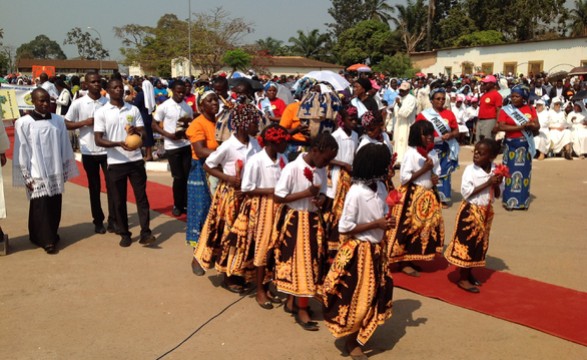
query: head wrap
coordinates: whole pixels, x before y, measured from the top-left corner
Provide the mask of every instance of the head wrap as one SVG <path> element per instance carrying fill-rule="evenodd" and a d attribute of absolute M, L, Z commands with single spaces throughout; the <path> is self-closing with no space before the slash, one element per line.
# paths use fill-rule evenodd
<path fill-rule="evenodd" d="M 307 77 L 303 77 L 299 82 L 296 89 L 295 94 L 297 96 L 301 98 L 305 93 L 311 90 L 313 86 L 314 86 L 318 83 L 315 79 Z"/>
<path fill-rule="evenodd" d="M 211 89 L 205 86 L 203 86 L 195 89 L 196 99 L 196 107 L 198 112 L 200 113 L 202 112 L 200 108 L 201 104 L 205 98 L 212 94 L 216 95 L 216 93 Z"/>
<path fill-rule="evenodd" d="M 270 81 L 266 83 L 264 87 L 264 91 L 268 91 L 271 87 L 273 87 L 277 89 L 278 89 L 278 87 L 276 83 L 272 81 Z"/>
<path fill-rule="evenodd" d="M 360 78 L 356 80 L 356 81 L 366 92 L 371 90 L 372 89 L 372 85 L 369 79 L 365 78 Z"/>
<path fill-rule="evenodd" d="M 230 124 L 233 129 L 245 129 L 249 127 L 253 122 L 258 123 L 261 117 L 259 110 L 255 106 L 251 104 L 238 104 L 232 109 L 230 117 Z"/>
<path fill-rule="evenodd" d="M 369 110 L 364 113 L 361 118 L 361 124 L 363 128 L 367 128 L 368 127 L 373 123 L 375 122 L 375 117 L 372 111 Z"/>
<path fill-rule="evenodd" d="M 446 90 L 444 88 L 440 87 L 439 88 L 431 89 L 429 97 L 431 101 L 434 98 L 435 94 L 440 93 L 446 94 Z"/>
<path fill-rule="evenodd" d="M 529 96 L 529 89 L 526 87 L 522 85 L 517 85 L 511 89 L 511 94 L 515 93 L 521 96 L 524 100 L 528 100 Z"/>

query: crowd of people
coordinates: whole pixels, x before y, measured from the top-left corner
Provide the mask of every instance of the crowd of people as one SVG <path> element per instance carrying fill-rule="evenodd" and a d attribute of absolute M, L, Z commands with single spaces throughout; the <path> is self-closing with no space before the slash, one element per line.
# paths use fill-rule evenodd
<path fill-rule="evenodd" d="M 458 287 L 470 293 L 479 293 L 481 284 L 471 269 L 485 266 L 495 198 L 501 197 L 506 210 L 529 209 L 532 160 L 560 154 L 568 159 L 587 154 L 587 115 L 583 100 L 572 101 L 586 85 L 577 79 L 568 87 L 551 86 L 545 76 L 515 78 L 488 76 L 441 77 L 422 76 L 411 79 L 389 79 L 373 74 L 345 75 L 352 85 L 342 91 L 315 79 L 274 78 L 263 81 L 252 76 L 233 79 L 222 76 L 164 80 L 144 78 L 125 79 L 117 73 L 106 81 L 97 72 L 87 72 L 66 109 L 55 115 L 58 101 L 44 74 L 39 87 L 32 92 L 33 111 L 16 120 L 13 168 L 13 184 L 24 186 L 30 200 L 29 239 L 50 254 L 57 253 L 64 182 L 78 175 L 70 133 L 76 132 L 88 184 L 94 232 L 118 234 L 121 248 L 133 245 L 127 215 L 127 182 L 134 188 L 140 227 L 139 243 L 147 246 L 157 241 L 151 230 L 145 161 L 152 161 L 155 136 L 161 137 L 173 180 L 171 195 L 174 217 L 187 216 L 186 240 L 193 250 L 191 270 L 200 277 L 212 268 L 223 274 L 222 287 L 233 293 L 245 293 L 256 283 L 256 302 L 267 311 L 283 302 L 275 291 L 288 295 L 282 306 L 304 330 L 313 331 L 320 329 L 308 304 L 311 297 L 322 302 L 325 325 L 335 337 L 347 337 L 346 347 L 352 358 L 365 359 L 362 349 L 377 327 L 392 315 L 393 271 L 416 277 L 421 276 L 419 262 L 430 261 L 440 254 L 459 269 Z M 446 248 L 443 209 L 452 205 L 452 174 L 459 165 L 460 146 L 474 144 L 473 162 L 463 172 L 456 229 Z M 103 213 L 100 197 L 100 170 L 106 179 L 108 214 Z M 139 135 L 143 144 L 129 141 L 130 137 Z M 501 151 L 504 164 L 494 163 Z M 392 181 L 398 169 L 400 180 Z"/>

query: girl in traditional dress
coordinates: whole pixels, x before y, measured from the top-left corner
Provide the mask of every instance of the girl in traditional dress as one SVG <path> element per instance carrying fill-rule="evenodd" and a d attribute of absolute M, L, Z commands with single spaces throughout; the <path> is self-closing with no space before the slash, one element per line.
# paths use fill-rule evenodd
<path fill-rule="evenodd" d="M 230 245 L 228 261 L 227 275 L 231 276 L 236 275 L 244 277 L 246 283 L 252 281 L 256 272 L 257 291 L 256 300 L 263 309 L 273 309 L 273 303 L 281 303 L 279 299 L 272 297 L 265 283 L 265 267 L 267 263 L 267 253 L 272 246 L 271 239 L 274 220 L 278 205 L 274 202 L 273 195 L 275 186 L 280 176 L 282 168 L 286 165 L 287 159 L 283 154 L 287 146 L 290 135 L 286 129 L 276 124 L 270 124 L 262 133 L 259 143 L 264 145 L 264 149 L 250 158 L 246 163 L 244 170 L 241 188 L 245 198 L 227 240 Z"/>
<path fill-rule="evenodd" d="M 440 164 L 440 171 L 438 187 L 438 191 L 442 204 L 443 208 L 447 208 L 451 200 L 451 175 L 458 166 L 458 162 L 459 146 L 456 140 L 459 134 L 459 125 L 455 116 L 451 110 L 444 108 L 446 100 L 446 91 L 442 88 L 437 88 L 431 91 L 430 97 L 432 104 L 432 108 L 427 109 L 417 115 L 416 121 L 428 121 L 434 126 L 434 139 L 435 149 L 438 155 Z"/>
<path fill-rule="evenodd" d="M 420 260 L 429 261 L 433 260 L 436 253 L 442 253 L 444 240 L 444 225 L 441 211 L 440 198 L 435 188 L 440 172 L 440 166 L 437 153 L 434 147 L 434 128 L 429 121 L 417 121 L 410 128 L 408 147 L 400 168 L 400 176 L 401 186 L 398 190 L 402 195 L 403 203 L 393 208 L 392 215 L 398 225 L 388 233 L 391 248 L 390 260 L 395 263 L 399 263 L 400 270 L 408 275 L 416 277 L 420 276 L 418 268 L 412 261 Z"/>
<path fill-rule="evenodd" d="M 534 135 L 538 133 L 540 127 L 535 109 L 527 104 L 529 96 L 529 90 L 525 87 L 518 85 L 511 89 L 511 103 L 503 107 L 498 119 L 498 129 L 505 132 L 503 162 L 509 169 L 511 177 L 506 180 L 502 201 L 506 210 L 523 209 L 529 208 L 532 160 L 535 154 Z"/>
<path fill-rule="evenodd" d="M 391 154 L 394 154 L 393 147 L 388 134 L 383 131 L 383 122 L 375 117 L 371 111 L 367 111 L 361 118 L 361 124 L 365 132 L 361 138 L 358 146 L 357 151 L 369 143 L 380 144 L 386 145 Z M 390 191 L 394 189 L 392 179 L 395 174 L 393 167 L 390 167 L 387 178 L 384 180 L 387 190 Z M 393 166 L 394 159 L 392 163 Z"/>
<path fill-rule="evenodd" d="M 490 230 L 494 214 L 492 205 L 493 199 L 500 196 L 500 185 L 503 179 L 503 175 L 496 172 L 496 167 L 493 162 L 499 153 L 500 147 L 498 143 L 491 139 L 485 138 L 476 143 L 473 158 L 473 164 L 467 166 L 462 177 L 461 191 L 463 199 L 456 218 L 456 224 L 453 237 L 444 254 L 448 262 L 460 268 L 460 277 L 457 283 L 458 287 L 472 293 L 479 293 L 480 282 L 472 275 L 472 267 L 485 267 L 485 258 L 488 246 Z"/>
<path fill-rule="evenodd" d="M 358 135 L 354 130 L 357 124 L 357 111 L 355 107 L 350 106 L 338 114 L 338 128 L 332 135 L 338 143 L 338 152 L 336 158 L 331 161 L 329 168 L 330 177 L 331 181 L 328 185 L 327 194 L 327 212 L 325 216 L 328 238 L 328 247 L 330 260 L 338 248 L 339 242 L 338 223 L 341 216 L 346 195 L 351 185 L 351 173 L 353 161 L 358 144 Z"/>
<path fill-rule="evenodd" d="M 329 330 L 337 338 L 347 336 L 346 347 L 349 354 L 354 359 L 366 358 L 361 348 L 370 338 L 378 326 L 392 315 L 393 280 L 389 271 L 385 248 L 387 241 L 384 237 L 386 231 L 394 225 L 393 218 L 386 217 L 387 211 L 386 198 L 387 192 L 383 180 L 391 163 L 391 155 L 382 144 L 368 144 L 357 153 L 353 163 L 353 184 L 347 194 L 341 219 L 338 226 L 340 234 L 345 236 L 346 240 L 342 243 L 324 282 L 323 289 L 324 319 Z"/>
<path fill-rule="evenodd" d="M 255 154 L 261 150 L 260 146 L 254 136 L 258 133 L 258 126 L 260 118 L 260 114 L 253 104 L 238 104 L 232 110 L 230 121 L 235 133 L 227 140 L 222 143 L 205 161 L 204 168 L 206 172 L 220 180 L 216 190 L 194 254 L 197 261 L 204 269 L 209 269 L 214 265 L 219 272 L 226 273 L 229 247 L 226 238 L 237 216 L 242 196 L 240 189 L 244 164 Z M 245 284 L 242 277 L 236 276 L 230 276 L 225 275 L 222 283 L 223 287 L 232 292 L 241 293 Z"/>
<path fill-rule="evenodd" d="M 328 133 L 320 133 L 313 141 L 308 152 L 300 154 L 297 159 L 285 166 L 275 188 L 275 201 L 283 204 L 274 225 L 275 255 L 274 283 L 279 291 L 289 295 L 284 308 L 286 312 L 295 313 L 296 322 L 305 330 L 314 331 L 318 330 L 318 324 L 311 320 L 308 310 L 308 299 L 317 295 L 318 285 L 322 282 L 325 269 L 326 246 L 320 210 L 324 203 L 327 181 L 325 168 L 337 155 L 338 145 L 335 139 Z M 294 297 L 298 302 L 294 305 Z"/>
<path fill-rule="evenodd" d="M 186 238 L 189 245 L 195 250 L 199 241 L 202 228 L 210 209 L 211 197 L 210 189 L 204 169 L 204 163 L 206 159 L 211 153 L 217 149 L 219 145 L 215 137 L 215 127 L 216 117 L 219 107 L 219 102 L 218 97 L 213 90 L 204 90 L 202 87 L 202 91 L 198 93 L 196 101 L 198 111 L 200 114 L 195 120 L 191 122 L 186 132 L 186 137 L 190 140 L 192 148 L 192 163 L 188 179 L 187 219 L 186 234 Z M 195 275 L 202 276 L 206 273 L 197 261 L 193 256 L 191 266 Z"/>

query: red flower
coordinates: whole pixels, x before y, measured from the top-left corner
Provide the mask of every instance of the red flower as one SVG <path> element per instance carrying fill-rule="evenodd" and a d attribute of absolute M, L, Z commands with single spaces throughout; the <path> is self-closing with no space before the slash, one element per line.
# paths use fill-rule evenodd
<path fill-rule="evenodd" d="M 502 164 L 498 164 L 500 165 L 496 165 L 496 167 L 494 171 L 494 175 L 500 175 L 504 177 L 505 178 L 510 178 L 511 176 L 509 170 L 509 169 L 506 165 Z"/>
<path fill-rule="evenodd" d="M 257 138 L 258 143 L 262 149 L 263 148 L 265 147 L 265 146 L 262 136 L 259 135 Z"/>
<path fill-rule="evenodd" d="M 235 165 L 236 175 L 239 176 L 240 176 L 242 170 L 244 166 L 244 162 L 240 159 L 237 159 Z"/>
<path fill-rule="evenodd" d="M 285 166 L 286 165 L 284 160 L 283 157 L 280 157 L 279 160 L 279 165 L 282 170 Z"/>
<path fill-rule="evenodd" d="M 308 179 L 309 182 L 313 184 L 314 175 L 312 170 L 310 168 L 306 167 L 303 172 L 306 179 Z"/>
<path fill-rule="evenodd" d="M 423 147 L 419 146 L 416 148 L 419 154 L 425 158 L 429 157 L 428 156 L 428 151 Z"/>
<path fill-rule="evenodd" d="M 392 168 L 395 163 L 396 163 L 397 159 L 397 152 L 394 152 L 391 159 L 391 166 Z"/>
<path fill-rule="evenodd" d="M 388 193 L 386 200 L 387 204 L 390 208 L 394 206 L 402 203 L 402 194 L 397 190 L 393 190 Z"/>

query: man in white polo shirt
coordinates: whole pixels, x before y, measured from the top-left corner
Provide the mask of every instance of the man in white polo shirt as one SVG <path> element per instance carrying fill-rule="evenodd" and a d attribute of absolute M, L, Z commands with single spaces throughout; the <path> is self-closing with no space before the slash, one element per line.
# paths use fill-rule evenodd
<path fill-rule="evenodd" d="M 124 87 L 121 79 L 112 78 L 108 83 L 107 91 L 111 101 L 95 112 L 94 121 L 95 144 L 107 148 L 107 157 L 109 177 L 112 187 L 112 192 L 117 223 L 121 237 L 119 245 L 126 248 L 132 244 L 131 234 L 128 227 L 128 219 L 126 202 L 127 196 L 127 181 L 130 181 L 135 196 L 141 231 L 139 243 L 147 246 L 157 240 L 151 233 L 150 224 L 149 204 L 146 192 L 146 183 L 147 177 L 144 162 L 140 148 L 135 150 L 130 149 L 125 143 L 126 135 L 131 134 L 138 134 L 143 136 L 144 124 L 139 111 L 135 106 L 124 102 Z"/>
<path fill-rule="evenodd" d="M 187 182 L 191 166 L 192 154 L 190 141 L 185 138 L 185 126 L 183 132 L 178 132 L 178 121 L 181 126 L 183 121 L 190 122 L 193 118 L 193 111 L 189 105 L 184 101 L 186 89 L 185 83 L 181 80 L 174 80 L 171 86 L 173 96 L 157 106 L 156 110 L 153 116 L 154 120 L 152 123 L 153 130 L 164 137 L 164 146 L 173 179 L 173 186 L 172 184 L 174 205 L 172 212 L 174 216 L 179 216 L 183 213 L 187 213 Z"/>
<path fill-rule="evenodd" d="M 96 233 L 103 234 L 107 232 L 116 232 L 116 225 L 114 205 L 111 194 L 112 191 L 108 179 L 107 160 L 106 149 L 98 146 L 95 144 L 93 127 L 94 123 L 94 113 L 105 104 L 109 101 L 107 98 L 101 96 L 101 82 L 100 75 L 96 72 L 88 72 L 85 76 L 85 82 L 88 88 L 88 93 L 84 96 L 73 101 L 65 117 L 66 126 L 68 130 L 72 130 L 79 129 L 80 135 L 79 139 L 80 143 L 80 150 L 82 154 L 82 163 L 87 176 L 90 199 L 91 212 Z M 101 206 L 101 190 L 100 167 L 102 170 L 106 184 L 108 204 L 108 215 L 107 230 L 104 225 L 105 216 Z"/>

